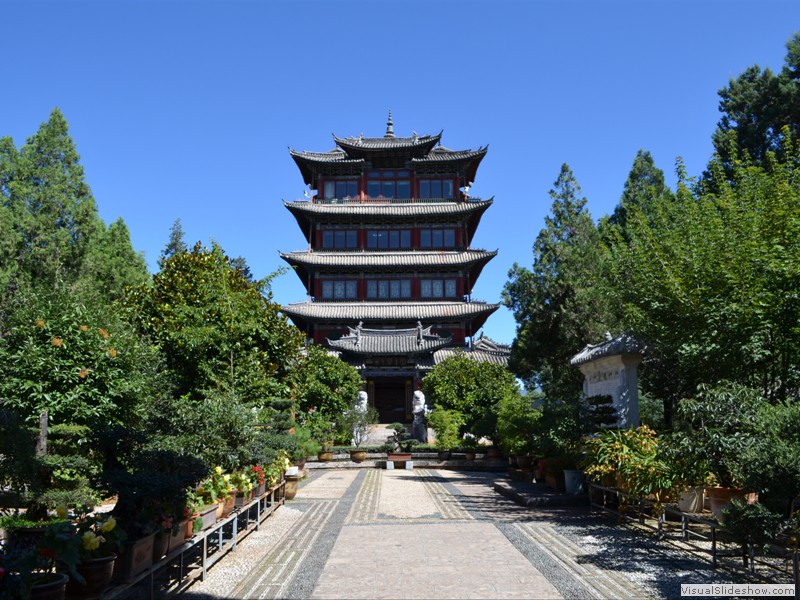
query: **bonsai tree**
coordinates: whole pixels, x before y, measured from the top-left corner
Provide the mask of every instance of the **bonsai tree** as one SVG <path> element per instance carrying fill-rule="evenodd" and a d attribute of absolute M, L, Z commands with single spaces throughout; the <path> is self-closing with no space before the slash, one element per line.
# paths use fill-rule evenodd
<path fill-rule="evenodd" d="M 450 451 L 458 445 L 459 441 L 459 432 L 464 420 L 463 414 L 456 410 L 450 410 L 442 408 L 436 408 L 427 416 L 428 422 L 434 431 L 436 436 L 435 446 L 437 450 L 444 452 Z"/>
<path fill-rule="evenodd" d="M 613 396 L 607 395 L 601 395 L 591 396 L 586 399 L 588 407 L 588 413 L 591 431 L 596 432 L 601 429 L 615 426 L 618 423 L 619 417 L 617 410 L 613 407 Z"/>
<path fill-rule="evenodd" d="M 407 453 L 411 452 L 413 447 L 420 443 L 416 439 L 412 437 L 406 426 L 398 422 L 394 422 L 387 427 L 394 432 L 388 436 L 387 440 L 382 449 L 390 454 L 395 453 Z"/>
<path fill-rule="evenodd" d="M 756 551 L 760 551 L 782 531 L 786 524 L 781 515 L 772 512 L 760 503 L 748 504 L 735 499 L 723 511 L 724 518 L 723 523 L 724 528 L 740 546 L 744 567 L 748 568 L 748 562 L 752 563 Z"/>

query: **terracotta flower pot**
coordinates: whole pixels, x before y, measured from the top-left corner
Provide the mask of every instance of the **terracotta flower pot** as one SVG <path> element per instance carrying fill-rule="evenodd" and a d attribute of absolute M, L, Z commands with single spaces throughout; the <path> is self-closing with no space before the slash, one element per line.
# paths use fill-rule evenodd
<path fill-rule="evenodd" d="M 46 580 L 31 586 L 28 597 L 32 600 L 63 600 L 65 597 L 65 589 L 69 579 L 66 574 L 58 573 L 52 573 Z"/>
<path fill-rule="evenodd" d="M 318 454 L 318 460 L 321 462 L 328 462 L 333 460 L 333 453 L 330 451 L 320 451 Z"/>
<path fill-rule="evenodd" d="M 170 535 L 169 531 L 157 533 L 154 539 L 153 546 L 153 563 L 160 561 L 164 557 L 167 552 L 169 544 Z"/>
<path fill-rule="evenodd" d="M 354 450 L 350 450 L 350 458 L 352 462 L 359 463 L 363 462 L 366 458 L 366 451 L 358 449 Z"/>
<path fill-rule="evenodd" d="M 733 499 L 743 500 L 748 504 L 755 504 L 758 500 L 758 493 L 748 493 L 741 489 L 728 487 L 713 487 L 706 490 L 709 499 L 710 509 L 713 517 L 720 522 L 724 520 L 723 510 L 728 507 Z"/>
<path fill-rule="evenodd" d="M 99 598 L 104 590 L 108 587 L 113 577 L 116 555 L 109 555 L 111 556 L 101 558 L 84 560 L 76 566 L 76 571 L 85 579 L 85 583 L 82 584 L 72 579 L 66 584 L 66 596 L 69 598 L 77 598 L 93 600 Z"/>

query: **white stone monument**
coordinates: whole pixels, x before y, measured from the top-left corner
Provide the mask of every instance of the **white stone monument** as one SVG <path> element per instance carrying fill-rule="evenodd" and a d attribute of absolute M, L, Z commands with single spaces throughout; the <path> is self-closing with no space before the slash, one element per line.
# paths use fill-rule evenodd
<path fill-rule="evenodd" d="M 608 395 L 613 398 L 613 406 L 618 415 L 617 427 L 622 428 L 636 427 L 640 426 L 637 366 L 642 360 L 646 348 L 643 344 L 627 333 L 613 339 L 607 332 L 604 343 L 593 345 L 588 345 L 570 360 L 570 365 L 578 367 L 585 377 L 583 387 L 586 397 Z"/>

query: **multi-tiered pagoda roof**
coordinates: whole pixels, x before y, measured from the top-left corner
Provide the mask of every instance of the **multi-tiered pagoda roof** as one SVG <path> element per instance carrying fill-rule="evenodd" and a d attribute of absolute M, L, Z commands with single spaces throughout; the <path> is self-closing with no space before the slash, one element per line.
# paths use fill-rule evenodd
<path fill-rule="evenodd" d="M 488 147 L 454 151 L 441 146 L 442 134 L 395 137 L 391 113 L 384 137 L 333 137 L 335 148 L 327 152 L 289 151 L 310 191 L 307 201 L 284 202 L 304 234 L 308 247 L 301 251 L 280 253 L 282 258 L 292 266 L 307 290 L 308 300 L 284 306 L 284 311 L 313 343 L 322 343 L 359 366 L 371 377 L 386 375 L 401 381 L 405 374 L 418 385 L 421 369 L 434 365 L 434 355 L 459 347 L 472 351 L 477 359 L 479 350 L 469 348 L 469 342 L 499 305 L 472 300 L 472 290 L 483 269 L 498 252 L 471 247 L 482 216 L 494 200 L 469 197 L 469 190 Z M 494 353 L 482 350 L 489 360 L 508 355 L 507 349 L 498 348 Z"/>

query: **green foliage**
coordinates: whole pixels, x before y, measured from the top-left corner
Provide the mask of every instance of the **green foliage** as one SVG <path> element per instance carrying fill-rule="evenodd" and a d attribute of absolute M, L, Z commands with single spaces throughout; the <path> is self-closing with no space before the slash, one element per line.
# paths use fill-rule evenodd
<path fill-rule="evenodd" d="M 30 137 L 18 152 L 12 151 L 13 144 L 7 139 L 0 150 L 0 182 L 0 197 L 7 211 L 4 220 L 11 222 L 15 233 L 8 241 L 16 245 L 13 254 L 6 254 L 6 259 L 14 261 L 3 265 L 3 270 L 13 272 L 17 283 L 35 287 L 44 286 L 52 288 L 78 281 L 88 249 L 102 227 L 94 200 L 84 175 L 74 143 L 69 135 L 67 123 L 60 111 L 55 109 L 34 135 Z"/>
<path fill-rule="evenodd" d="M 238 394 L 221 391 L 209 393 L 207 397 L 197 400 L 188 398 L 160 397 L 148 407 L 147 430 L 152 437 L 149 447 L 181 453 L 187 453 L 202 460 L 208 468 L 218 465 L 230 470 L 251 462 L 256 435 L 256 416 Z"/>
<path fill-rule="evenodd" d="M 731 180 L 718 159 L 709 165 L 713 185 L 691 186 L 682 174 L 675 198 L 652 206 L 647 215 L 635 206 L 628 213 L 625 239 L 619 236 L 611 243 L 615 262 L 614 278 L 626 316 L 625 325 L 652 349 L 642 367 L 642 384 L 645 391 L 667 401 L 667 409 L 681 398 L 693 396 L 699 384 L 730 380 L 759 390 L 770 401 L 800 397 L 800 371 L 796 357 L 800 356 L 800 305 L 795 297 L 800 277 L 797 258 L 800 248 L 800 179 L 797 175 L 800 153 L 788 142 L 784 144 L 786 156 L 795 157 L 782 163 L 769 159 L 763 168 L 735 157 Z"/>
<path fill-rule="evenodd" d="M 398 422 L 390 424 L 386 427 L 394 432 L 387 437 L 386 444 L 381 448 L 388 453 L 406 453 L 411 452 L 414 447 L 419 444 L 419 441 L 412 437 L 406 426 Z"/>
<path fill-rule="evenodd" d="M 455 410 L 465 415 L 461 433 L 470 432 L 480 437 L 496 438 L 496 422 L 499 403 L 506 395 L 519 394 L 518 385 L 513 375 L 502 366 L 471 359 L 466 353 L 458 352 L 437 365 L 423 379 L 423 388 L 426 396 L 436 409 L 446 409 Z"/>
<path fill-rule="evenodd" d="M 657 501 L 663 501 L 674 482 L 675 476 L 670 466 L 659 451 L 659 439 L 653 430 L 645 426 L 634 429 L 622 430 L 602 430 L 598 435 L 584 439 L 583 447 L 585 470 L 586 475 L 596 481 L 618 486 L 625 492 L 639 498 L 655 493 Z"/>
<path fill-rule="evenodd" d="M 336 420 L 352 406 L 362 388 L 363 383 L 357 370 L 337 357 L 329 354 L 323 347 L 312 345 L 307 348 L 307 354 L 300 368 L 295 371 L 295 394 L 298 399 L 300 410 L 306 412 L 313 408 L 320 414 L 331 420 Z"/>
<path fill-rule="evenodd" d="M 540 231 L 533 245 L 534 261 L 531 270 L 514 263 L 502 293 L 503 303 L 513 312 L 517 327 L 517 335 L 512 347 L 511 367 L 515 374 L 528 382 L 529 389 L 540 389 L 548 396 L 565 400 L 577 400 L 581 392 L 582 375 L 567 362 L 585 344 L 600 338 L 610 325 L 612 312 L 604 274 L 606 269 L 607 253 L 586 206 L 586 199 L 580 196 L 580 187 L 568 165 L 564 164 L 550 194 L 553 201 L 551 212 L 545 219 L 545 228 Z"/>
<path fill-rule="evenodd" d="M 87 249 L 86 257 L 82 266 L 83 285 L 88 293 L 100 293 L 103 297 L 113 300 L 120 299 L 129 287 L 145 284 L 150 279 L 143 253 L 136 253 L 131 244 L 129 228 L 120 217 L 107 228 L 101 224 L 95 237 Z"/>
<path fill-rule="evenodd" d="M 529 396 L 521 396 L 518 392 L 508 394 L 501 399 L 498 406 L 497 424 L 498 442 L 510 455 L 523 455 L 536 451 L 536 437 L 540 432 L 540 422 L 542 415 L 542 411 L 534 406 L 534 400 Z"/>
<path fill-rule="evenodd" d="M 369 425 L 377 423 L 379 419 L 378 411 L 373 407 L 368 407 L 364 413 L 355 407 L 351 407 L 340 416 L 337 425 L 340 432 L 337 437 L 343 438 L 352 443 L 352 447 L 357 448 L 361 448 L 367 440 L 369 432 Z"/>
<path fill-rule="evenodd" d="M 209 468 L 200 460 L 187 452 L 167 449 L 149 449 L 146 444 L 146 436 L 130 428 L 115 427 L 107 429 L 95 429 L 91 441 L 92 447 L 103 460 L 102 470 L 96 478 L 95 486 L 108 496 L 117 496 L 117 502 L 112 512 L 123 529 L 133 539 L 154 532 L 157 520 L 163 513 L 183 517 L 183 509 L 189 501 L 187 490 L 195 487 L 209 472 Z"/>
<path fill-rule="evenodd" d="M 723 526 L 725 530 L 740 546 L 746 567 L 750 545 L 756 550 L 762 550 L 768 543 L 772 541 L 785 526 L 785 521 L 781 515 L 773 513 L 760 503 L 748 504 L 734 498 L 728 507 L 723 510 Z"/>
<path fill-rule="evenodd" d="M 715 387 L 700 386 L 696 398 L 683 400 L 678 407 L 679 415 L 690 425 L 690 430 L 686 433 L 696 452 L 695 461 L 707 464 L 711 472 L 716 478 L 719 486 L 729 487 L 742 483 L 743 475 L 744 456 L 753 445 L 759 407 L 764 402 L 756 391 L 731 382 L 724 382 Z"/>
<path fill-rule="evenodd" d="M 596 432 L 603 428 L 614 425 L 618 422 L 618 414 L 613 405 L 613 397 L 609 395 L 599 395 L 587 397 L 589 423 L 592 432 Z"/>
<path fill-rule="evenodd" d="M 460 412 L 456 410 L 441 408 L 436 408 L 427 417 L 427 422 L 434 431 L 436 438 L 435 446 L 437 450 L 444 451 L 450 451 L 457 447 L 460 441 L 460 431 L 464 421 L 464 415 Z"/>
<path fill-rule="evenodd" d="M 210 250 L 197 243 L 191 251 L 175 253 L 164 260 L 161 271 L 153 277 L 152 285 L 141 286 L 132 292 L 126 302 L 133 320 L 141 333 L 150 337 L 162 351 L 179 396 L 196 402 L 211 390 L 223 390 L 235 393 L 255 407 L 260 407 L 268 397 L 289 397 L 288 376 L 298 363 L 302 337 L 299 331 L 290 325 L 277 304 L 272 302 L 267 280 L 249 282 L 215 243 Z"/>
<path fill-rule="evenodd" d="M 761 503 L 778 510 L 788 516 L 794 499 L 800 496 L 800 420 L 800 404 L 793 402 L 783 402 L 775 405 L 763 404 L 759 405 L 753 438 L 753 443 L 745 452 L 743 458 L 743 483 L 748 491 L 758 491 Z"/>
<path fill-rule="evenodd" d="M 96 418 L 110 423 L 135 422 L 140 418 L 140 399 L 154 393 L 163 385 L 158 375 L 159 358 L 109 306 L 77 302 L 64 288 L 50 292 L 19 293 L 6 320 L 8 331 L 0 339 L 0 393 L 7 406 L 13 407 L 31 424 L 37 423 L 40 412 L 47 409 L 52 423 L 85 425 Z"/>
<path fill-rule="evenodd" d="M 714 147 L 729 174 L 733 173 L 737 154 L 742 155 L 746 152 L 756 164 L 766 165 L 769 152 L 775 153 L 781 161 L 789 157 L 783 153 L 786 139 L 796 139 L 800 133 L 800 77 L 798 71 L 800 60 L 800 33 L 795 33 L 786 44 L 787 50 L 784 66 L 780 73 L 775 74 L 768 68 L 762 70 L 758 65 L 749 67 L 735 79 L 731 78 L 727 86 L 719 90 L 721 118 L 713 137 Z M 736 141 L 730 144 L 731 136 Z"/>

